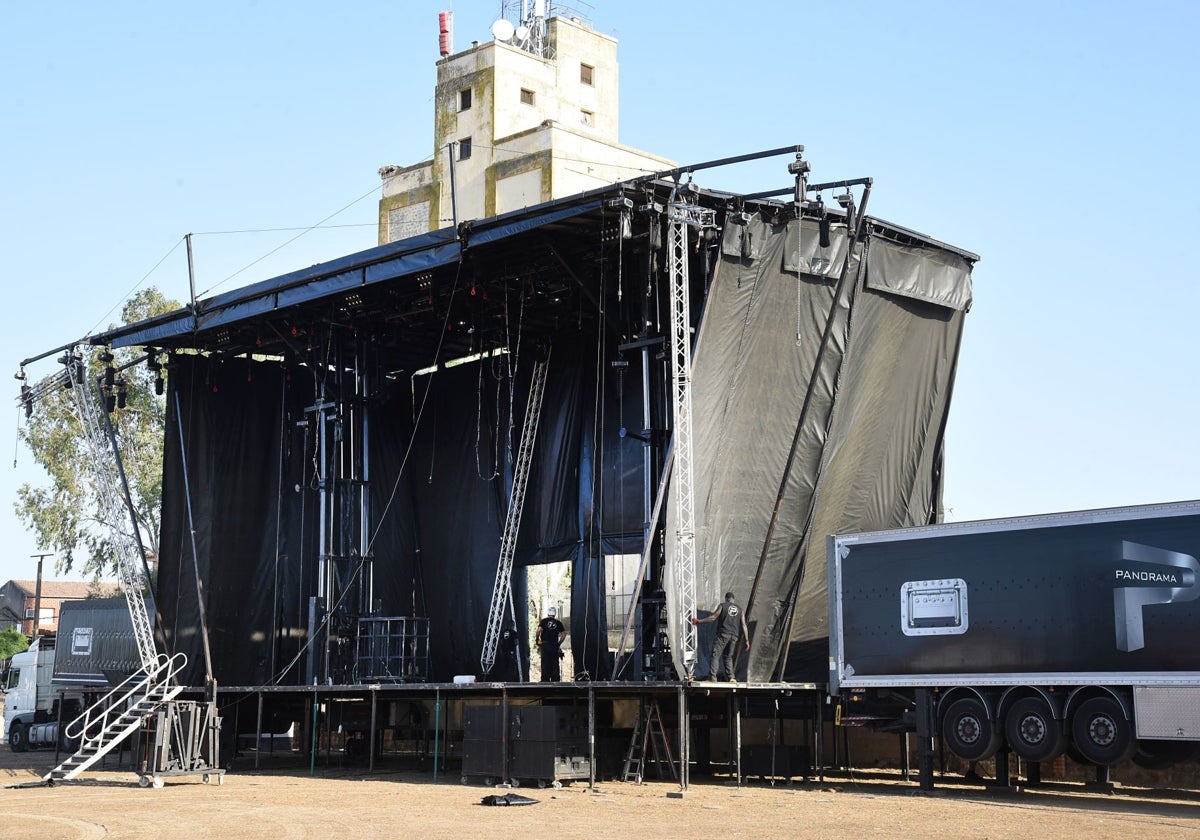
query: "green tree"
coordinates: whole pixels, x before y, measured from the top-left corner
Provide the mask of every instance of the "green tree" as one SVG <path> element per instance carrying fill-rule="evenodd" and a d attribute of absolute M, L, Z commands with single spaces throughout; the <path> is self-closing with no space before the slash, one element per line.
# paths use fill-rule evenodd
<path fill-rule="evenodd" d="M 18 434 L 50 479 L 46 486 L 21 485 L 14 508 L 23 522 L 38 535 L 39 544 L 58 553 L 57 573 L 64 573 L 76 567 L 86 576 L 98 577 L 115 567 L 114 534 L 102 521 L 89 450 L 73 408 L 70 388 L 50 388 L 39 398 Z M 116 408 L 110 415 L 119 432 L 118 439 L 143 546 L 157 554 L 162 490 L 162 464 L 165 398 L 155 391 L 156 372 L 143 362 L 131 364 L 144 355 L 139 348 L 119 348 L 112 351 L 117 380 L 124 379 L 126 396 L 124 408 Z M 178 303 L 164 298 L 155 288 L 145 289 L 130 299 L 122 309 L 122 323 L 129 324 L 180 308 Z M 105 370 L 99 349 L 83 346 L 77 349 L 83 353 L 88 370 L 88 391 L 95 399 L 94 381 Z M 76 552 L 85 554 L 78 564 Z"/>
<path fill-rule="evenodd" d="M 10 628 L 0 632 L 0 661 L 5 661 L 11 659 L 11 657 L 28 649 L 29 645 L 29 641 L 24 634 L 14 628 Z"/>

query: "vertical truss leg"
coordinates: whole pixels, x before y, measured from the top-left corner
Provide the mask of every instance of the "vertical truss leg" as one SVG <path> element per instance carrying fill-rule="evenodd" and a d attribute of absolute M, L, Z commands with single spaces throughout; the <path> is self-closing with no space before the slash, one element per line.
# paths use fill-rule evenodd
<path fill-rule="evenodd" d="M 683 679 L 693 678 L 697 657 L 697 631 L 692 622 L 696 610 L 694 485 L 693 474 L 691 373 L 691 329 L 688 257 L 688 226 L 703 228 L 715 224 L 714 214 L 695 205 L 672 201 L 668 206 L 668 265 L 670 278 L 671 318 L 670 346 L 674 428 L 674 474 L 672 493 L 675 501 L 677 554 L 674 572 L 675 588 L 675 626 L 677 662 L 683 669 Z"/>

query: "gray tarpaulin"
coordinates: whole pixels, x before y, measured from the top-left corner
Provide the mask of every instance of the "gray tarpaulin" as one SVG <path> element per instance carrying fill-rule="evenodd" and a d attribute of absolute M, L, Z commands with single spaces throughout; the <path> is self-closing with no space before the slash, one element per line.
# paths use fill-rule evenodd
<path fill-rule="evenodd" d="M 706 616 L 730 590 L 746 608 L 753 646 L 739 657 L 739 678 L 761 681 L 776 679 L 824 679 L 827 600 L 824 537 L 829 533 L 894 527 L 935 521 L 939 513 L 942 442 L 963 318 L 971 300 L 970 261 L 932 244 L 900 245 L 871 234 L 855 245 L 826 347 L 820 344 L 850 240 L 844 226 L 833 225 L 829 248 L 819 247 L 816 224 L 772 225 L 755 215 L 747 225 L 728 225 L 697 341 L 694 360 L 693 405 L 697 612 Z M 673 507 L 668 503 L 668 598 L 674 598 L 675 526 Z M 702 625 L 696 676 L 707 675 L 712 625 Z M 764 543 L 794 441 L 795 450 L 770 543 Z M 811 379 L 812 394 L 797 436 L 797 426 Z"/>

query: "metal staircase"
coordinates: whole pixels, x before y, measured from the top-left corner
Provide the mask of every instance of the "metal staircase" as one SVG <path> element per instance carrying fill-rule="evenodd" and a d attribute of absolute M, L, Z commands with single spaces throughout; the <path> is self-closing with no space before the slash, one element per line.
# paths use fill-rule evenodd
<path fill-rule="evenodd" d="M 511 576 L 515 551 L 544 394 L 549 359 L 548 353 L 546 358 L 537 362 L 534 368 L 522 434 L 514 467 L 514 474 L 491 603 L 480 662 L 483 673 L 489 673 L 494 665 L 506 607 L 511 610 Z"/>
<path fill-rule="evenodd" d="M 672 779 L 677 780 L 678 776 L 671 751 L 669 739 L 662 722 L 657 700 L 652 698 L 643 701 L 635 724 L 623 770 L 623 779 L 628 782 L 643 783 L 645 767 L 648 760 L 656 766 L 660 778 L 662 778 L 662 767 L 664 763 L 669 769 Z"/>
<path fill-rule="evenodd" d="M 158 653 L 144 593 L 149 592 L 144 548 L 122 461 L 119 433 L 109 414 L 123 402 L 125 385 L 113 363 L 113 356 L 106 351 L 98 358 L 106 366 L 90 391 L 85 357 L 72 346 L 59 361 L 66 368 L 50 381 L 70 387 L 73 407 L 90 460 L 85 471 L 93 481 L 101 524 L 111 531 L 117 575 L 126 600 L 142 667 L 65 727 L 65 736 L 80 743 L 76 752 L 42 778 L 47 783 L 74 779 L 139 730 L 155 733 L 155 746 L 139 773 L 140 784 L 161 787 L 163 776 L 201 773 L 223 779 L 217 737 L 220 724 L 210 678 L 207 703 L 175 700 L 184 690 L 178 679 L 188 660 L 182 652 L 171 656 Z"/>
<path fill-rule="evenodd" d="M 140 671 L 132 675 L 86 710 L 65 727 L 67 738 L 80 740 L 76 752 L 44 776 L 43 780 L 51 783 L 73 779 L 108 754 L 142 726 L 144 720 L 182 692 L 183 688 L 173 680 L 186 663 L 186 656 L 177 653 L 174 657 L 159 656 L 155 665 L 149 672 Z"/>

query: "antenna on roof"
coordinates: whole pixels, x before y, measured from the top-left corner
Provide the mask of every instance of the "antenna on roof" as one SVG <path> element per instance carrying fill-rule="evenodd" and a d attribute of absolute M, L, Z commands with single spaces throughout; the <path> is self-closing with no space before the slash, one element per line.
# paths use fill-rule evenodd
<path fill-rule="evenodd" d="M 512 22 L 504 18 L 499 18 L 492 24 L 491 31 L 493 36 L 497 41 L 508 42 L 513 38 L 516 30 Z"/>
<path fill-rule="evenodd" d="M 551 58 L 548 54 L 547 31 L 546 22 L 553 14 L 552 3 L 547 0 L 505 0 L 502 4 L 502 18 L 494 23 L 492 31 L 497 40 L 507 41 L 520 48 L 541 58 Z M 502 37 L 497 30 L 498 25 L 501 32 L 512 32 L 508 37 Z"/>

